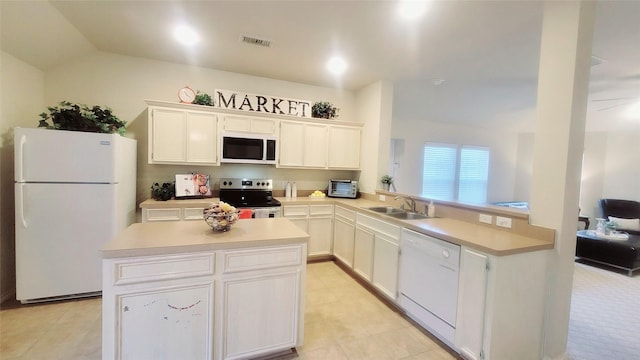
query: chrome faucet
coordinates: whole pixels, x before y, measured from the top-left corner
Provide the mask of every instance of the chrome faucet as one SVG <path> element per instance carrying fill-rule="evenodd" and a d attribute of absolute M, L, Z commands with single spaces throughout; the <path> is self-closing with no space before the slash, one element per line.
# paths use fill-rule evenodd
<path fill-rule="evenodd" d="M 410 204 L 410 208 L 409 210 L 413 212 L 416 212 L 416 203 L 414 199 L 410 197 L 406 196 L 397 196 L 393 198 L 395 199 L 393 200 L 397 200 L 401 198 L 405 200 L 404 201 L 401 205 L 400 208 L 403 210 L 405 210 L 405 205 Z"/>

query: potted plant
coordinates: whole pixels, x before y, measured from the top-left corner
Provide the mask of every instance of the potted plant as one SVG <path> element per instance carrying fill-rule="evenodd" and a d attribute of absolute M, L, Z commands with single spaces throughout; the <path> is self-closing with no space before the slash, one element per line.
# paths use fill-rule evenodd
<path fill-rule="evenodd" d="M 174 197 L 175 193 L 175 183 L 164 183 L 161 185 L 156 182 L 151 186 L 152 194 L 152 199 L 159 201 L 165 201 L 169 200 Z"/>
<path fill-rule="evenodd" d="M 325 101 L 321 102 L 316 102 L 312 107 L 312 117 L 316 118 L 333 119 L 338 117 L 338 112 L 339 110 L 330 103 Z"/>
<path fill-rule="evenodd" d="M 391 184 L 393 184 L 393 178 L 389 175 L 383 175 L 380 180 L 383 185 L 383 190 L 388 191 L 389 191 Z"/>
<path fill-rule="evenodd" d="M 38 127 L 43 127 L 51 129 L 103 133 L 118 133 L 122 136 L 126 131 L 125 126 L 126 122 L 121 120 L 113 114 L 111 108 L 105 107 L 104 109 L 99 106 L 89 107 L 83 104 L 77 104 L 66 101 L 61 101 L 58 106 L 47 108 L 49 113 L 44 112 L 40 114 L 40 118 Z"/>
<path fill-rule="evenodd" d="M 203 93 L 198 90 L 198 91 L 195 98 L 193 102 L 193 104 L 204 105 L 209 106 L 213 106 L 213 101 L 211 97 L 211 96 L 206 93 Z"/>

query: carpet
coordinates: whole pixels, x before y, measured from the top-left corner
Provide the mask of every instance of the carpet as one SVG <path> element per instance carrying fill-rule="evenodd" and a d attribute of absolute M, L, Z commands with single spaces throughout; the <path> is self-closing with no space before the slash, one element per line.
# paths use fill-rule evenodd
<path fill-rule="evenodd" d="M 625 276 L 626 272 L 590 265 L 576 261 L 571 306 L 568 339 L 568 354 L 570 360 L 599 360 L 603 359 L 628 360 L 635 360 L 640 359 L 640 303 L 640 274 L 633 277 Z"/>

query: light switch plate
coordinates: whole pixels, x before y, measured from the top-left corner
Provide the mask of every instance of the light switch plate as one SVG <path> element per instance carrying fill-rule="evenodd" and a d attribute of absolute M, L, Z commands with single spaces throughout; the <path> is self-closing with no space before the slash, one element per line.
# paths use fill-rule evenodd
<path fill-rule="evenodd" d="M 384 201 L 386 200 L 386 196 L 384 195 L 379 195 L 379 201 Z"/>
<path fill-rule="evenodd" d="M 503 217 L 497 216 L 496 219 L 496 225 L 500 227 L 509 228 L 513 227 L 512 226 L 512 219 L 510 218 Z"/>
<path fill-rule="evenodd" d="M 483 214 L 479 214 L 479 222 L 487 224 L 492 224 L 493 218 L 491 215 Z"/>

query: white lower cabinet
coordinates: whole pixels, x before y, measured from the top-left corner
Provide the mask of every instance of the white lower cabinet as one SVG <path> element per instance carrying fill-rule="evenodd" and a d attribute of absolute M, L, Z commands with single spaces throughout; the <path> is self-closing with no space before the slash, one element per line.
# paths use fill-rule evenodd
<path fill-rule="evenodd" d="M 484 357 L 483 350 L 484 329 L 487 283 L 489 259 L 487 255 L 475 251 L 467 248 L 462 248 L 460 258 L 461 263 L 460 268 L 456 330 L 455 335 L 455 345 L 466 359 L 471 360 L 478 360 Z"/>
<path fill-rule="evenodd" d="M 183 285 L 135 291 L 131 293 L 117 295 L 118 310 L 117 320 L 120 325 L 119 343 L 121 344 L 116 358 L 127 359 L 211 359 L 213 349 L 213 281 L 187 283 Z"/>
<path fill-rule="evenodd" d="M 373 284 L 382 294 L 395 301 L 397 297 L 398 266 L 399 248 L 400 227 L 382 220 L 358 213 L 356 220 L 356 230 L 354 250 L 354 271 Z"/>
<path fill-rule="evenodd" d="M 103 260 L 103 324 L 102 359 L 244 359 L 264 356 L 302 345 L 304 328 L 304 285 L 306 270 L 306 243 L 278 246 L 170 255 L 127 257 Z"/>
<path fill-rule="evenodd" d="M 196 220 L 203 221 L 203 211 L 204 207 L 177 207 L 175 208 L 158 208 L 152 209 L 142 208 L 142 222 L 174 221 L 183 221 Z"/>
<path fill-rule="evenodd" d="M 354 254 L 353 270 L 359 275 L 370 282 L 373 276 L 373 257 L 375 237 L 374 233 L 366 228 L 358 226 L 357 225 L 355 231 Z"/>
<path fill-rule="evenodd" d="M 224 304 L 222 332 L 223 359 L 244 359 L 254 357 L 266 353 L 273 352 L 295 347 L 297 343 L 298 327 L 298 307 L 300 296 L 300 270 L 295 269 L 271 274 L 257 273 L 250 275 L 243 275 L 223 280 Z"/>
<path fill-rule="evenodd" d="M 373 273 L 372 284 L 381 291 L 388 297 L 392 299 L 397 299 L 397 293 L 398 272 L 399 264 L 399 240 L 380 234 L 376 234 L 374 246 Z"/>
<path fill-rule="evenodd" d="M 308 256 L 328 256 L 332 254 L 333 240 L 333 205 L 324 205 L 287 205 L 283 206 L 283 216 L 290 220 L 300 228 L 308 233 L 310 237 L 308 244 Z"/>
<path fill-rule="evenodd" d="M 335 208 L 333 245 L 333 254 L 337 259 L 349 267 L 353 267 L 354 257 L 355 227 L 356 212 L 352 211 L 336 205 Z"/>

